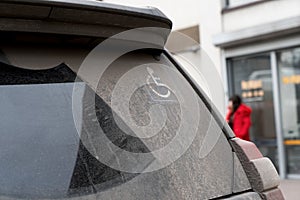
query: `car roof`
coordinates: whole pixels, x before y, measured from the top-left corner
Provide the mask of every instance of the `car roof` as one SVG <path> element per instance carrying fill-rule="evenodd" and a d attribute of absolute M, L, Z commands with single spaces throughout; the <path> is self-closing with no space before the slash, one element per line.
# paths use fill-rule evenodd
<path fill-rule="evenodd" d="M 79 35 L 101 37 L 107 37 L 122 31 L 135 28 L 146 27 L 158 27 L 172 30 L 172 23 L 159 9 L 150 7 L 144 8 L 139 8 L 113 4 L 103 2 L 94 0 L 0 0 L 0 31 L 23 32 L 54 33 L 72 35 Z"/>

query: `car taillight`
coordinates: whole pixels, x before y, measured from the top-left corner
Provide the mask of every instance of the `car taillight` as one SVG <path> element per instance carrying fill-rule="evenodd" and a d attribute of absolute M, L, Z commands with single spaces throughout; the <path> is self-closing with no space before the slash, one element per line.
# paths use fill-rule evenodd
<path fill-rule="evenodd" d="M 240 161 L 243 167 L 251 185 L 252 189 L 260 194 L 263 199 L 274 199 L 279 200 L 284 199 L 281 191 L 278 187 L 280 183 L 280 180 L 277 172 L 273 164 L 269 158 L 264 157 L 254 143 L 237 138 L 234 138 L 230 140 L 234 150 Z"/>

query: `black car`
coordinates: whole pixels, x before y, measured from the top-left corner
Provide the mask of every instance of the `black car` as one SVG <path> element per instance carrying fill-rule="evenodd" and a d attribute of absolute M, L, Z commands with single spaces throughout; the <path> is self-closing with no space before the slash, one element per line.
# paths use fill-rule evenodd
<path fill-rule="evenodd" d="M 275 168 L 269 159 L 262 156 L 254 144 L 237 138 L 224 121 L 187 68 L 178 64 L 164 47 L 172 28 L 172 22 L 155 8 L 134 8 L 95 1 L 73 0 L 1 0 L 0 5 L 0 145 L 0 200 L 33 199 L 80 199 L 84 200 L 101 199 L 260 199 L 284 199 L 278 186 L 279 178 Z"/>

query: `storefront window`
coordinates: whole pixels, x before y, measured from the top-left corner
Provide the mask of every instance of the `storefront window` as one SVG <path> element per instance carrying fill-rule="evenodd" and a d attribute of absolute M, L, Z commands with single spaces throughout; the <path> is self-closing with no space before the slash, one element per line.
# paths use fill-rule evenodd
<path fill-rule="evenodd" d="M 264 155 L 270 158 L 277 167 L 278 160 L 277 155 L 276 135 L 274 113 L 273 95 L 272 78 L 270 58 L 270 54 L 262 54 L 258 55 L 236 58 L 229 60 L 229 83 L 231 95 L 236 94 L 242 96 L 243 102 L 252 108 L 252 113 L 251 115 L 252 123 L 250 131 L 251 139 L 258 147 Z"/>
<path fill-rule="evenodd" d="M 280 77 L 281 108 L 282 112 L 282 120 L 283 134 L 287 157 L 287 172 L 290 174 L 300 174 L 300 110 L 300 47 L 290 49 L 277 52 L 277 60 L 279 69 Z"/>

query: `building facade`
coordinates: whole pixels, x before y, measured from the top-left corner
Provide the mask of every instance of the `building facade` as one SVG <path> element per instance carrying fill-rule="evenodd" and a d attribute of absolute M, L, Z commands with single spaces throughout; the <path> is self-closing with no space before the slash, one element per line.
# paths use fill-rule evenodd
<path fill-rule="evenodd" d="M 245 103 L 249 105 L 253 110 L 252 117 L 251 138 L 261 150 L 264 155 L 270 157 L 280 173 L 281 177 L 300 178 L 300 0 L 247 0 L 243 1 L 239 0 L 222 1 L 221 17 L 222 21 L 222 31 L 213 37 L 213 44 L 220 48 L 224 80 L 227 84 L 226 88 L 228 95 L 237 94 L 241 95 Z"/>

